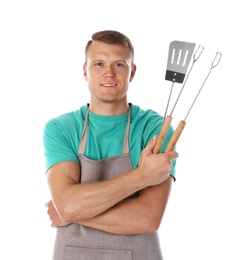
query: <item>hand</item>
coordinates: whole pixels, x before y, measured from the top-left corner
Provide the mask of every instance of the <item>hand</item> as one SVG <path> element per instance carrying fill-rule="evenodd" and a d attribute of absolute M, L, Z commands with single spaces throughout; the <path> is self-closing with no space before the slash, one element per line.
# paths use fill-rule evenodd
<path fill-rule="evenodd" d="M 67 223 L 62 220 L 57 211 L 54 205 L 52 200 L 51 200 L 47 202 L 46 202 L 45 206 L 48 208 L 47 212 L 50 218 L 51 222 L 51 226 L 54 227 L 61 227 L 66 226 L 72 223 Z"/>
<path fill-rule="evenodd" d="M 156 135 L 147 145 L 143 150 L 140 157 L 138 167 L 140 168 L 141 172 L 144 176 L 146 183 L 147 181 L 146 185 L 151 186 L 153 186 L 161 183 L 169 177 L 171 172 L 172 166 L 171 160 L 178 158 L 178 153 L 174 151 L 166 152 L 168 153 L 157 154 L 153 154 L 153 150 L 157 137 Z"/>

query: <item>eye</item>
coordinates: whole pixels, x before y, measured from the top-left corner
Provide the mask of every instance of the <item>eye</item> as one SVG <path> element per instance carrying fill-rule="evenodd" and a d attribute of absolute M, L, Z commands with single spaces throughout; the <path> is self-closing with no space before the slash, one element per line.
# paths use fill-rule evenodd
<path fill-rule="evenodd" d="M 125 66 L 121 63 L 116 63 L 115 66 L 118 67 L 122 67 Z"/>
<path fill-rule="evenodd" d="M 95 66 L 98 67 L 102 67 L 103 65 L 103 63 L 102 62 L 99 62 L 95 63 Z"/>

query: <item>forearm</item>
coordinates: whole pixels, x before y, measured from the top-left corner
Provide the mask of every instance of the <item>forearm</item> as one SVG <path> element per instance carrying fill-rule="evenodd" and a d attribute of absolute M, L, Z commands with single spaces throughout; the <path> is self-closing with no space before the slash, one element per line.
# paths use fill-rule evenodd
<path fill-rule="evenodd" d="M 138 198 L 130 198 L 132 199 L 127 199 L 117 204 L 110 209 L 99 215 L 93 218 L 87 220 L 79 221 L 78 223 L 85 226 L 101 230 L 107 232 L 117 234 L 131 234 L 144 233 L 146 232 L 145 227 L 143 220 L 144 219 L 143 212 L 141 208 L 141 204 L 139 204 Z"/>
<path fill-rule="evenodd" d="M 150 187 L 145 189 L 141 191 L 139 197 L 135 198 L 127 199 L 119 203 L 107 211 L 91 219 L 83 221 L 77 222 L 82 225 L 101 230 L 107 232 L 117 234 L 135 234 L 151 232 L 155 232 L 158 228 L 161 222 L 165 209 L 170 192 L 171 185 L 172 181 L 172 177 L 171 177 L 163 183 L 154 187 Z"/>
<path fill-rule="evenodd" d="M 126 198 L 144 187 L 139 174 L 137 170 L 132 170 L 130 172 L 103 182 L 89 183 L 84 183 L 82 184 L 75 181 L 69 182 L 59 189 L 65 191 L 60 193 L 54 191 L 54 187 L 55 186 L 51 185 L 52 194 L 54 203 L 62 219 L 67 222 L 75 222 L 92 218 L 96 216 L 101 214 L 111 208 L 118 203 Z M 55 180 L 50 180 L 52 184 Z M 53 174 L 50 176 L 54 176 Z"/>

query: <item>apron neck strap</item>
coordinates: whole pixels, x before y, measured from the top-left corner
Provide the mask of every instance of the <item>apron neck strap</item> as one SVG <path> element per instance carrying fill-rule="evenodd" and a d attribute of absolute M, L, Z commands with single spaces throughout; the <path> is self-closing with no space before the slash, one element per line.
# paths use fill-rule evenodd
<path fill-rule="evenodd" d="M 123 153 L 125 154 L 129 153 L 129 140 L 130 124 L 130 110 L 129 108 L 128 119 L 128 120 L 125 132 L 124 140 L 123 149 Z"/>

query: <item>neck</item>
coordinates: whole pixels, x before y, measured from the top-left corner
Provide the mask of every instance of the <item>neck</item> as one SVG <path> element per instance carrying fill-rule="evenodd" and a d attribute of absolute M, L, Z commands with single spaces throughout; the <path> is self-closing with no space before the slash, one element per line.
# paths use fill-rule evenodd
<path fill-rule="evenodd" d="M 127 100 L 119 102 L 110 102 L 98 103 L 94 102 L 91 100 L 89 108 L 89 111 L 96 114 L 107 116 L 111 116 L 123 114 L 128 113 L 129 109 L 129 105 L 127 101 Z"/>

